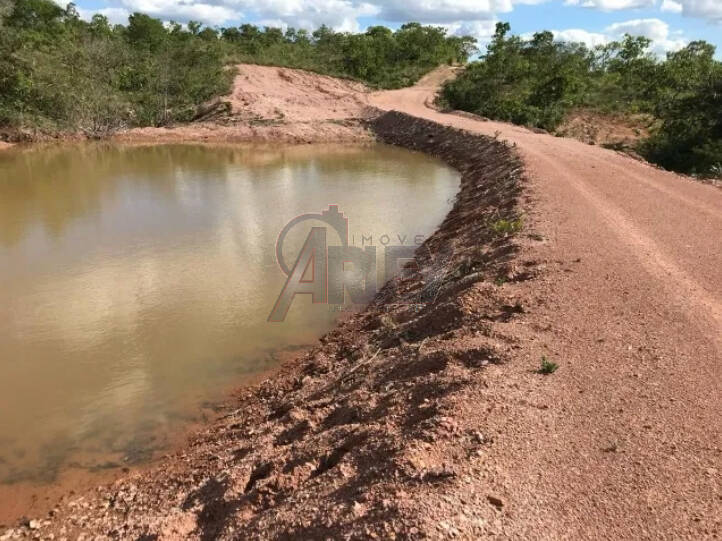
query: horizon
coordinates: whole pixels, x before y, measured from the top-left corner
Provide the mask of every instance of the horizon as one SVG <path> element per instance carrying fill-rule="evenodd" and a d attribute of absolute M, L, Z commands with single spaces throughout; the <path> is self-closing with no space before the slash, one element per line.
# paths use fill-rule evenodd
<path fill-rule="evenodd" d="M 78 0 L 75 4 L 82 18 L 88 20 L 96 13 L 106 16 L 112 24 L 126 24 L 130 13 L 139 12 L 167 21 L 186 23 L 190 20 L 198 21 L 210 27 L 232 27 L 247 23 L 269 27 L 314 29 L 324 24 L 338 31 L 363 32 L 370 26 L 381 25 L 394 29 L 409 21 L 448 28 L 449 35 L 469 35 L 477 39 L 482 54 L 493 33 L 497 22 L 510 22 L 513 33 L 525 37 L 548 29 L 560 40 L 584 43 L 593 46 L 620 39 L 625 34 L 645 36 L 653 40 L 652 51 L 662 57 L 667 52 L 678 50 L 693 41 L 704 40 L 716 46 L 718 59 L 722 53 L 722 3 L 711 0 L 483 0 L 476 2 L 465 0 L 450 0 L 430 2 L 397 2 L 393 0 L 273 0 L 261 8 L 249 0 Z M 55 0 L 65 8 L 65 0 Z"/>

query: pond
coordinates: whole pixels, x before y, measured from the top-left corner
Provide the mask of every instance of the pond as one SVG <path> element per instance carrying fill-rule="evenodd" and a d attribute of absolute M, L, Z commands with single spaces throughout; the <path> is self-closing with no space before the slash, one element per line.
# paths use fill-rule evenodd
<path fill-rule="evenodd" d="M 450 208 L 459 184 L 459 174 L 431 157 L 383 145 L 347 146 L 248 146 L 83 144 L 45 148 L 14 149 L 0 153 L 0 484 L 52 482 L 65 469 L 95 470 L 139 463 L 168 448 L 174 433 L 203 417 L 205 408 L 253 376 L 275 366 L 283 354 L 311 344 L 332 326 L 339 312 L 327 304 L 313 304 L 308 296 L 296 295 L 284 321 L 271 324 L 267 319 L 287 279 L 277 263 L 275 244 L 283 227 L 298 214 L 319 213 L 335 204 L 347 219 L 350 238 L 379 245 L 380 237 L 411 239 L 432 234 Z M 305 235 L 295 230 L 283 249 L 291 263 Z"/>

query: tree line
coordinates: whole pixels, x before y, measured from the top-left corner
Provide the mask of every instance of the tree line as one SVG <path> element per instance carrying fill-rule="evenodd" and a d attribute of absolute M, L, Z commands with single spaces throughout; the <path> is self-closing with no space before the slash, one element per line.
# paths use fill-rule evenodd
<path fill-rule="evenodd" d="M 449 36 L 443 28 L 408 23 L 395 30 L 376 25 L 361 33 L 337 32 L 325 26 L 313 30 L 260 27 L 250 24 L 225 28 L 211 28 L 192 21 L 185 25 L 164 22 L 140 13 L 131 14 L 126 25 L 111 25 L 106 17 L 97 14 L 89 21 L 83 21 L 73 3 L 63 9 L 50 0 L 0 0 L 0 128 L 29 128 L 47 132 L 80 131 L 99 136 L 122 127 L 163 125 L 192 119 L 200 103 L 228 92 L 234 74 L 232 64 L 242 62 L 302 68 L 325 74 L 356 79 L 378 88 L 396 88 L 410 85 L 441 63 L 465 63 L 477 50 L 474 38 Z M 722 170 L 722 64 L 715 59 L 715 46 L 699 40 L 661 59 L 650 52 L 650 39 L 631 36 L 595 48 L 556 40 L 551 32 L 539 32 L 528 38 L 512 35 L 509 23 L 499 23 L 486 53 L 442 89 L 442 98 L 449 106 L 497 119 L 554 130 L 572 109 L 583 107 L 604 113 L 647 114 L 652 120 L 651 136 L 640 143 L 638 150 L 648 159 L 667 168 L 700 175 L 719 175 Z"/>
<path fill-rule="evenodd" d="M 446 84 L 441 97 L 450 107 L 497 119 L 554 131 L 573 108 L 583 107 L 603 113 L 645 114 L 651 117 L 651 136 L 640 143 L 638 151 L 651 161 L 673 170 L 705 176 L 722 176 L 722 63 L 715 59 L 715 46 L 703 41 L 695 41 L 661 59 L 650 52 L 651 41 L 646 38 L 626 35 L 622 40 L 591 48 L 582 44 L 557 41 L 551 32 L 538 32 L 528 39 L 511 34 L 509 23 L 499 23 L 486 54 L 470 64 L 458 78 Z"/>
<path fill-rule="evenodd" d="M 381 26 L 372 27 L 362 34 L 342 33 L 323 26 L 312 32 L 302 29 L 259 28 L 253 25 L 215 29 L 192 21 L 185 25 L 164 22 L 141 13 L 131 14 L 126 25 L 111 25 L 106 17 L 97 14 L 89 21 L 83 21 L 73 3 L 63 9 L 50 0 L 0 0 L 0 126 L 52 131 L 79 130 L 98 136 L 124 126 L 157 126 L 191 119 L 200 103 L 228 91 L 233 77 L 232 63 L 245 62 L 304 68 L 327 74 L 357 79 L 379 88 L 394 88 L 412 84 L 425 73 L 442 63 L 464 63 L 475 50 L 474 38 L 450 36 L 441 28 L 409 23 L 394 31 Z"/>

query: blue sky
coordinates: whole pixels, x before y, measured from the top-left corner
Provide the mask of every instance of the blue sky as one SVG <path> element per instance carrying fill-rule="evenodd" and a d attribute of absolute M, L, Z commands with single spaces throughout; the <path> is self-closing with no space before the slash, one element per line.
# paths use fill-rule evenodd
<path fill-rule="evenodd" d="M 183 21 L 199 20 L 211 26 L 235 26 L 247 22 L 263 25 L 313 28 L 323 23 L 340 30 L 361 31 L 369 25 L 380 24 L 396 27 L 407 20 L 446 26 L 451 33 L 474 35 L 482 44 L 489 38 L 497 21 L 509 21 L 514 33 L 525 34 L 545 29 L 554 31 L 559 38 L 595 44 L 615 39 L 627 33 L 647 36 L 655 40 L 655 51 L 660 54 L 677 49 L 692 40 L 703 39 L 717 45 L 719 57 L 722 52 L 722 0 L 261 0 L 76 0 L 84 19 L 97 12 L 103 13 L 114 22 L 124 22 L 130 12 L 139 11 L 167 20 Z"/>

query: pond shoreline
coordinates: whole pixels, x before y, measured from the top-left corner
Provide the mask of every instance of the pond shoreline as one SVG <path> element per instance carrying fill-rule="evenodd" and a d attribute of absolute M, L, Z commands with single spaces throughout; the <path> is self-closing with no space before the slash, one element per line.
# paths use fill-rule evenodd
<path fill-rule="evenodd" d="M 444 433 L 457 391 L 483 373 L 484 365 L 503 362 L 507 354 L 492 326 L 479 320 L 479 309 L 505 312 L 506 300 L 491 283 L 501 277 L 512 281 L 518 273 L 514 262 L 519 247 L 513 235 L 493 229 L 492 223 L 514 223 L 518 218 L 523 166 L 512 150 L 503 143 L 391 111 L 368 121 L 368 127 L 380 141 L 437 156 L 463 174 L 455 205 L 437 231 L 417 251 L 418 274 L 388 283 L 364 312 L 351 316 L 330 332 L 309 352 L 283 364 L 268 380 L 237 392 L 232 410 L 191 437 L 187 445 L 146 470 L 133 472 L 113 483 L 85 495 L 65 498 L 46 519 L 29 520 L 17 533 L 34 526 L 43 535 L 74 535 L 82 532 L 114 537 L 173 536 L 231 537 L 238 527 L 248 536 L 337 536 L 364 530 L 388 536 L 388 519 L 404 520 L 398 508 L 350 522 L 355 515 L 352 496 L 340 488 L 351 480 L 366 491 L 364 508 L 380 507 L 387 493 L 414 479 L 441 479 L 454 474 L 430 456 L 425 467 L 412 466 L 404 457 L 421 443 Z M 418 303 L 428 279 L 436 282 L 435 303 Z M 310 502 L 303 513 L 287 509 L 289 501 Z M 323 519 L 341 513 L 333 522 Z M 508 317 L 524 317 L 516 311 Z"/>
<path fill-rule="evenodd" d="M 308 166 L 293 167 L 313 158 L 314 168 L 322 172 L 318 181 L 330 191 L 319 192 L 320 199 L 305 200 L 300 194 L 293 199 L 299 202 L 282 214 L 282 221 L 304 210 L 322 210 L 317 204 L 340 203 L 344 211 L 350 211 L 354 227 L 351 232 L 365 232 L 377 238 L 382 232 L 432 233 L 449 210 L 451 200 L 458 190 L 459 175 L 437 160 L 379 143 L 329 144 L 300 145 L 272 144 L 265 142 L 251 144 L 215 143 L 209 142 L 161 143 L 143 142 L 131 143 L 101 142 L 68 142 L 60 144 L 42 143 L 20 147 L 3 157 L 3 165 L 15 181 L 9 185 L 22 185 L 25 190 L 35 194 L 43 186 L 54 186 L 55 196 L 43 198 L 54 201 L 53 208 L 63 208 L 61 203 L 66 197 L 72 201 L 77 199 L 78 188 L 71 182 L 73 178 L 86 178 L 84 170 L 100 156 L 103 161 L 104 181 L 92 184 L 103 186 L 112 193 L 117 193 L 111 172 L 117 169 L 111 165 L 128 161 L 138 177 L 143 170 L 138 168 L 142 156 L 158 157 L 163 164 L 170 158 L 174 168 L 169 174 L 177 174 L 184 178 L 184 172 L 193 171 L 188 156 L 202 156 L 196 167 L 211 165 L 212 177 L 197 182 L 205 187 L 204 208 L 213 209 L 216 198 L 211 190 L 216 183 L 214 179 L 226 179 L 219 184 L 237 192 L 248 182 L 247 176 L 239 171 L 240 163 L 249 168 L 256 163 L 263 164 L 254 183 L 269 187 L 280 181 L 266 182 L 268 163 L 282 163 L 284 173 L 290 168 L 295 185 L 302 187 Z M 13 523 L 24 516 L 42 516 L 52 509 L 59 497 L 71 492 L 82 493 L 97 485 L 114 481 L 121 473 L 121 468 L 142 472 L 164 455 L 182 448 L 189 436 L 213 421 L 217 415 L 211 409 L 220 406 L 218 399 L 230 404 L 238 387 L 247 387 L 273 374 L 277 363 L 292 356 L 293 352 L 279 351 L 282 340 L 267 345 L 268 357 L 273 357 L 273 369 L 264 371 L 262 375 L 248 378 L 242 375 L 215 381 L 201 399 L 185 401 L 179 398 L 186 421 L 160 423 L 155 430 L 148 429 L 135 441 L 122 429 L 104 429 L 108 439 L 111 434 L 120 434 L 115 441 L 122 442 L 106 448 L 97 433 L 102 429 L 88 430 L 90 415 L 79 422 L 74 410 L 66 409 L 63 427 L 67 433 L 74 434 L 81 430 L 93 435 L 69 444 L 61 437 L 50 438 L 45 415 L 35 414 L 40 417 L 35 423 L 32 411 L 43 412 L 44 380 L 43 355 L 26 355 L 32 361 L 25 373 L 40 369 L 37 380 L 33 385 L 39 395 L 24 402 L 20 397 L 5 400 L 9 404 L 17 404 L 13 416 L 5 419 L 8 428 L 3 435 L 11 443 L 0 455 L 0 526 Z M 376 199 L 385 193 L 395 194 L 413 204 L 414 197 L 427 202 L 424 207 L 429 211 L 416 215 L 433 216 L 422 220 L 428 225 L 417 230 L 417 219 L 408 215 L 409 220 L 400 221 L 392 206 Z M 101 390 L 93 397 L 95 417 L 131 417 L 128 413 L 99 412 L 105 408 L 113 408 L 114 401 Z M 137 282 L 132 267 L 134 260 L 131 251 L 123 251 L 123 259 L 129 263 L 121 265 L 116 258 L 112 264 L 129 270 L 115 278 L 129 284 Z M 53 328 L 55 312 L 51 311 L 49 320 L 41 318 L 48 299 L 36 299 L 35 319 L 37 328 Z M 114 351 L 108 351 L 100 358 L 89 349 L 85 356 L 100 372 L 105 365 L 115 366 Z M 152 365 L 186 366 L 181 356 L 176 356 L 170 349 L 159 353 Z M 368 167 L 370 177 L 357 186 L 368 186 L 369 203 L 364 203 L 363 192 L 355 192 L 353 185 L 354 174 Z M 23 259 L 9 254 L 7 270 L 18 268 L 17 272 L 28 280 L 31 274 L 24 266 Z M 68 361 L 68 374 L 77 363 L 76 354 L 58 349 L 55 359 Z M 372 209 L 371 213 L 382 217 L 385 229 L 379 230 L 367 226 L 374 224 L 364 210 L 367 206 Z M 10 209 L 22 209 L 25 202 L 9 194 L 2 199 Z M 165 223 L 175 222 L 174 226 L 165 226 L 162 231 L 179 229 L 185 231 L 184 219 L 171 221 L 171 214 L 167 213 Z M 263 243 L 274 242 L 276 234 L 283 222 L 273 222 Z M 26 168 L 33 171 L 33 178 L 27 179 L 11 166 L 18 161 Z M 157 329 L 153 334 L 173 336 L 173 321 Z M 112 216 L 107 208 L 94 207 L 82 210 L 101 216 Z M 211 359 L 226 359 L 225 353 L 206 348 L 205 356 Z M 152 223 L 142 233 L 147 244 L 155 236 L 155 228 Z M 64 167 L 71 158 L 82 166 L 72 168 L 70 177 L 65 178 Z M 312 344 L 321 336 L 322 332 L 315 332 L 306 339 L 292 342 L 300 344 Z M 266 312 L 255 319 L 259 322 L 254 326 L 275 333 L 265 322 Z M 290 336 L 298 318 L 294 316 L 281 332 L 285 336 Z M 42 343 L 43 337 L 26 337 L 27 351 L 35 351 L 31 344 Z M 19 349 L 10 347 L 14 338 L 8 334 L 7 357 L 12 358 Z M 22 299 L 22 291 L 11 288 L 15 293 L 8 292 L 9 303 L 4 306 L 12 306 L 13 297 Z M 95 268 L 103 268 L 102 259 L 93 259 L 93 266 L 80 265 L 89 272 Z M 213 264 L 213 268 L 226 268 L 224 275 L 234 268 L 235 261 L 226 261 L 226 265 Z M 201 310 L 209 314 L 202 322 L 214 328 L 213 310 Z M 77 311 L 70 323 L 86 320 L 90 315 Z M 439 191 L 441 176 L 452 178 L 447 189 Z M 425 181 L 424 176 L 436 169 L 449 172 L 444 175 L 433 173 L 434 180 Z M 142 426 L 147 416 L 140 410 L 133 423 Z M 74 286 L 73 298 L 83 298 L 81 283 Z M 134 298 L 130 286 L 123 295 L 118 295 L 118 304 L 124 298 Z M 232 353 L 239 358 L 248 358 L 240 345 Z M 209 291 L 211 275 L 203 279 L 202 291 Z M 108 324 L 103 332 L 108 336 L 119 330 Z M 350 182 L 342 194 L 334 187 L 344 182 Z M 263 253 L 272 255 L 272 244 L 263 244 Z M 53 400 L 56 410 L 65 410 L 62 400 Z M 148 166 L 154 171 L 160 171 L 158 161 L 151 161 Z M 304 319 L 316 318 L 315 312 L 304 310 Z M 280 281 L 269 290 L 277 294 L 284 281 Z M 132 201 L 132 190 L 122 192 L 126 201 Z M 59 254 L 65 245 L 61 235 L 57 240 Z M 49 441 L 38 446 L 38 434 Z M 168 419 L 164 409 L 162 414 L 158 409 L 154 415 Z M 63 456 L 49 466 L 50 456 Z M 8 272 L 8 284 L 13 283 L 14 272 Z M 171 275 L 165 283 L 180 284 Z M 272 299 L 268 299 L 262 310 L 270 309 Z M 184 317 L 180 310 L 173 313 L 175 319 Z M 230 288 L 224 297 L 237 297 Z M 0 256 L 0 266 L 5 266 L 4 251 Z M 135 216 L 141 222 L 142 204 Z M 424 191 L 427 184 L 437 186 L 428 192 Z M 260 193 L 257 188 L 254 203 L 258 204 Z M 121 358 L 126 354 L 121 347 L 117 353 Z M 338 164 L 342 169 L 333 173 L 334 164 Z M 54 272 L 55 265 L 49 265 L 47 272 Z M 393 187 L 397 180 L 402 180 L 397 190 Z M 40 272 L 40 261 L 32 267 Z M 268 368 L 271 362 L 263 361 L 263 367 Z M 149 366 L 143 368 L 152 371 L 159 368 Z M 244 309 L 235 304 L 234 312 Z M 110 289 L 117 290 L 122 284 L 117 284 Z M 228 313 L 221 308 L 216 314 Z M 184 288 L 192 284 L 184 284 L 183 291 L 192 291 Z M 223 166 L 225 157 L 230 165 Z M 326 324 L 322 333 L 331 328 Z M 63 188 L 67 180 L 69 190 Z M 126 447 L 122 446 L 127 441 L 132 442 Z M 128 349 L 136 345 L 129 342 Z M 111 244 L 103 242 L 106 249 Z M 88 387 L 90 394 L 96 390 Z M 241 182 L 227 183 L 234 179 Z M 382 186 L 389 186 L 388 193 Z M 105 421 L 104 426 L 114 425 Z M 215 298 L 212 292 L 207 298 Z M 321 311 L 329 313 L 325 306 Z M 11 377 L 5 383 L 10 386 Z M 134 205 L 125 204 L 129 209 Z M 281 280 L 280 271 L 276 276 Z M 21 379 L 26 383 L 30 378 Z M 68 382 L 76 378 L 68 377 Z M 146 401 L 139 398 L 138 403 Z M 234 209 L 243 205 L 234 205 Z M 117 366 L 123 366 L 123 360 Z M 53 451 L 46 452 L 46 447 Z"/>
<path fill-rule="evenodd" d="M 321 143 L 344 144 L 369 143 L 374 142 L 374 137 L 366 127 L 366 118 L 350 118 L 336 121 L 327 120 L 296 122 L 283 121 L 254 124 L 250 122 L 238 122 L 226 125 L 213 122 L 199 122 L 174 126 L 133 128 L 116 132 L 100 138 L 91 138 L 78 134 L 68 133 L 50 137 L 18 137 L 17 141 L 12 142 L 0 140 L 0 151 L 41 144 L 57 144 L 88 141 L 115 142 L 127 144 L 160 144 L 183 143 L 233 144 L 244 143 L 307 144 Z"/>

